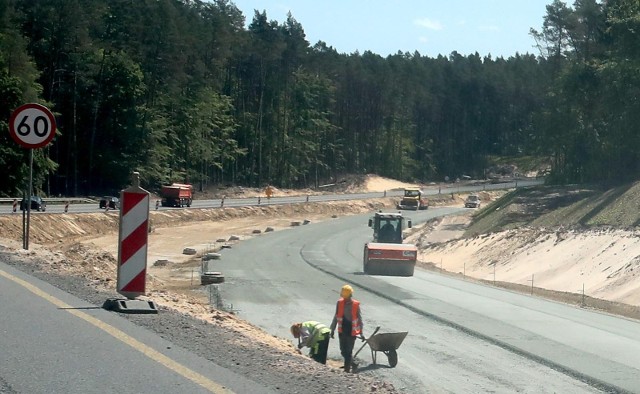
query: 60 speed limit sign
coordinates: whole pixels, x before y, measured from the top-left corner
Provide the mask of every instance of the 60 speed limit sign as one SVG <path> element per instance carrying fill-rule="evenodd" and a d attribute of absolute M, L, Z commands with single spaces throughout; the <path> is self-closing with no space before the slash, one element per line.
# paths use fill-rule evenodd
<path fill-rule="evenodd" d="M 54 138 L 56 130 L 56 124 L 54 116 L 48 108 L 42 105 L 33 103 L 29 103 L 21 106 L 12 113 L 9 124 L 10 133 L 13 139 L 19 144 L 26 148 L 40 148 L 46 146 Z"/>

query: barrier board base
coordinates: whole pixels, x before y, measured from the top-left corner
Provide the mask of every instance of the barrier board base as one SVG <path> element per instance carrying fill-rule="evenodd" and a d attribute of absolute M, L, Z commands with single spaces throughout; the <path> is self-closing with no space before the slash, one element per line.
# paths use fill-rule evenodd
<path fill-rule="evenodd" d="M 130 299 L 107 299 L 104 303 L 102 307 L 107 310 L 112 311 L 123 313 L 142 314 L 157 314 L 158 310 L 157 306 L 154 301 L 149 301 Z"/>

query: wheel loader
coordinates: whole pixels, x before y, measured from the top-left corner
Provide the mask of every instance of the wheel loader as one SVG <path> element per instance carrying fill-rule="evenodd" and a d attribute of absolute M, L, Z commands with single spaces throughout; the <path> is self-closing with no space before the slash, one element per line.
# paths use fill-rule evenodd
<path fill-rule="evenodd" d="M 415 245 L 409 244 L 403 244 L 403 229 L 411 227 L 411 220 L 403 217 L 402 213 L 390 213 L 376 212 L 374 216 L 369 219 L 369 227 L 373 228 L 373 238 L 372 242 L 366 243 L 364 247 L 363 268 L 364 273 L 370 275 L 405 276 L 413 276 L 417 258 L 417 249 Z"/>

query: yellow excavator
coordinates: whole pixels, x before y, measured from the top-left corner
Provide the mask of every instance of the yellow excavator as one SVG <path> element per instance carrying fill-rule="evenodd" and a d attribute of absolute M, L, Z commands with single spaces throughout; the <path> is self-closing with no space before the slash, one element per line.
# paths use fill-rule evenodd
<path fill-rule="evenodd" d="M 417 258 L 417 246 L 410 244 L 403 244 L 403 230 L 406 228 L 411 228 L 411 220 L 403 217 L 402 213 L 384 213 L 380 211 L 375 213 L 373 217 L 369 219 L 369 227 L 373 228 L 373 241 L 365 244 L 364 248 L 363 267 L 363 272 L 368 275 L 413 276 Z"/>

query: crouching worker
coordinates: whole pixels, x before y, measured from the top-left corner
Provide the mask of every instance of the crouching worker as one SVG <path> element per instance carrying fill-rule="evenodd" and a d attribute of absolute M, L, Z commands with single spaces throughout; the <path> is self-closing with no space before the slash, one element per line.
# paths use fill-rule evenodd
<path fill-rule="evenodd" d="M 322 364 L 326 364 L 327 355 L 330 338 L 330 329 L 325 325 L 315 321 L 307 321 L 300 323 L 296 323 L 291 326 L 291 332 L 293 336 L 299 340 L 298 349 L 301 349 L 306 346 L 310 348 L 309 356 L 314 360 Z"/>

